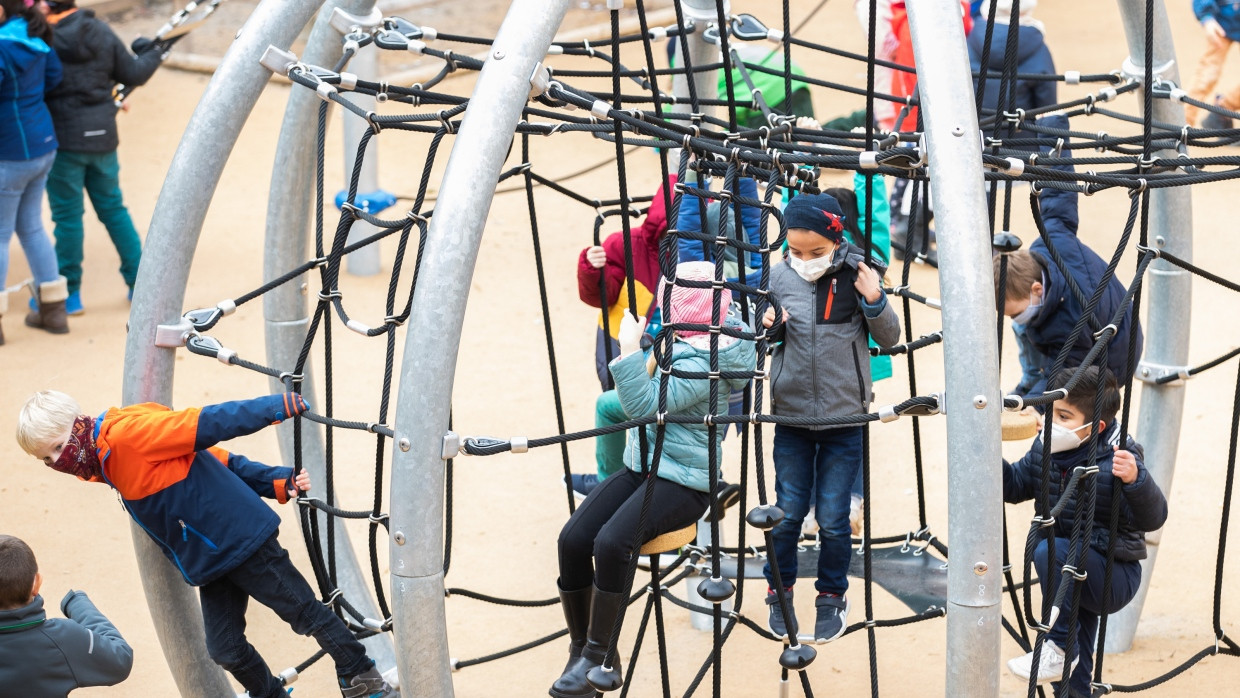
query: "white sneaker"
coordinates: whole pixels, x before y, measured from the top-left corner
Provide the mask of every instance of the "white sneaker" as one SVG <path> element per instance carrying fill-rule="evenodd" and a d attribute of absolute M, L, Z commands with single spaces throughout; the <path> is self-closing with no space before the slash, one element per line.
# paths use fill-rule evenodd
<path fill-rule="evenodd" d="M 850 504 L 850 527 L 852 536 L 856 537 L 860 536 L 863 523 L 864 505 L 864 499 L 853 494 Z"/>
<path fill-rule="evenodd" d="M 1036 684 L 1044 684 L 1062 679 L 1065 660 L 1064 651 L 1053 642 L 1048 640 L 1043 644 Z M 1008 660 L 1008 667 L 1012 673 L 1023 679 L 1028 680 L 1031 673 L 1033 658 L 1033 652 Z M 1079 658 L 1072 660 L 1070 672 L 1077 666 Z"/>

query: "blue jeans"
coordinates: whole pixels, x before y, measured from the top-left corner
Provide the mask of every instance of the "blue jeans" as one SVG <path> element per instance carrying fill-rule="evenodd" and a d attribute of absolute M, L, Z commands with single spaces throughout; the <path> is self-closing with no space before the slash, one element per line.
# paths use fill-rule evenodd
<path fill-rule="evenodd" d="M 784 518 L 772 531 L 774 554 L 784 586 L 791 587 L 797 576 L 797 547 L 803 521 L 812 503 L 819 526 L 820 549 L 815 587 L 819 593 L 827 592 L 843 595 L 848 589 L 847 572 L 852 551 L 849 519 L 851 491 L 862 461 L 863 432 L 861 427 L 814 430 L 776 424 L 774 432 L 773 445 L 776 503 L 784 512 Z M 768 585 L 775 586 L 769 561 L 764 570 Z"/>
<path fill-rule="evenodd" d="M 1048 373 L 1053 364 L 1053 357 L 1048 357 L 1041 353 L 1027 337 L 1025 325 L 1013 322 L 1012 327 L 1015 336 L 1019 362 L 1021 367 L 1022 376 L 1014 393 L 1023 397 L 1044 392 L 1046 384 L 1049 378 Z"/>
<path fill-rule="evenodd" d="M 119 181 L 119 164 L 116 151 L 105 153 L 85 153 L 61 150 L 57 154 L 47 184 L 48 197 L 55 226 L 56 254 L 58 258 L 60 273 L 66 277 L 70 294 L 78 292 L 81 287 L 84 232 L 83 224 L 84 208 L 83 190 L 88 195 L 98 218 L 104 225 L 122 262 L 119 270 L 128 288 L 133 289 L 141 257 L 141 241 L 123 199 Z"/>
<path fill-rule="evenodd" d="M 25 161 L 0 161 L 0 290 L 6 285 L 9 265 L 9 251 L 12 235 L 16 232 L 36 283 L 53 282 L 58 276 L 56 255 L 42 223 L 42 200 L 48 173 L 55 157 L 55 152 Z"/>
<path fill-rule="evenodd" d="M 1087 574 L 1079 605 L 1075 650 L 1080 662 L 1071 675 L 1069 682 L 1071 690 L 1082 695 L 1090 695 L 1093 665 L 1093 654 L 1100 615 L 1103 609 L 1104 595 L 1105 555 L 1090 548 L 1086 553 L 1083 565 Z M 1138 589 L 1141 578 L 1140 564 L 1135 561 L 1114 561 L 1108 613 L 1112 613 L 1122 608 L 1133 599 Z M 1057 538 L 1055 542 L 1055 565 L 1048 573 L 1047 566 L 1047 542 L 1042 540 L 1034 550 L 1034 563 L 1043 592 L 1047 593 L 1048 575 L 1053 575 L 1061 581 L 1066 578 L 1068 585 L 1077 583 L 1073 577 L 1061 574 L 1071 542 L 1065 538 Z M 1067 647 L 1070 604 L 1073 591 L 1069 585 L 1059 617 L 1046 636 L 1065 652 Z"/>
<path fill-rule="evenodd" d="M 284 698 L 286 694 L 280 682 L 271 673 L 266 663 L 245 637 L 246 610 L 250 597 L 271 609 L 299 635 L 313 635 L 317 642 L 335 661 L 338 676 L 345 678 L 363 673 L 374 664 L 347 626 L 326 606 L 322 604 L 278 542 L 276 532 L 253 554 L 233 570 L 199 588 L 208 651 L 212 659 L 235 677 L 252 698 Z"/>

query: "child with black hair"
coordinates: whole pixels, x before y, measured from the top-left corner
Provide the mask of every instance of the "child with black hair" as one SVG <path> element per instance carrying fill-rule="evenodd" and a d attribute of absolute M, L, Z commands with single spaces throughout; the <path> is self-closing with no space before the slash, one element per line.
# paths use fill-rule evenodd
<path fill-rule="evenodd" d="M 70 590 L 61 601 L 60 608 L 66 619 L 47 618 L 40 590 L 42 582 L 34 552 L 18 537 L 0 534 L 0 698 L 62 698 L 79 687 L 115 685 L 125 680 L 132 669 L 133 651 L 117 630 L 83 592 Z"/>
<path fill-rule="evenodd" d="M 778 324 L 773 306 L 766 311 L 762 323 L 773 330 L 772 340 L 776 342 L 771 365 L 771 411 L 773 415 L 810 418 L 842 417 L 866 412 L 872 399 L 866 328 L 881 346 L 893 346 L 899 339 L 899 319 L 881 289 L 882 267 L 844 239 L 845 213 L 832 196 L 802 194 L 792 199 L 782 212 L 789 246 L 784 261 L 771 267 L 769 289 L 773 301 L 783 309 L 783 322 Z M 773 441 L 776 505 L 786 514 L 772 532 L 772 558 L 777 562 L 788 599 L 797 576 L 797 552 L 802 523 L 812 504 L 819 527 L 820 548 L 816 584 L 814 639 L 823 643 L 839 637 L 847 626 L 847 567 L 852 552 L 849 519 L 850 492 L 862 463 L 863 427 L 807 427 L 776 424 Z M 796 634 L 796 626 L 786 627 L 775 590 L 770 563 L 764 570 L 768 583 L 769 626 L 776 636 Z"/>
<path fill-rule="evenodd" d="M 1116 416 L 1122 400 L 1114 377 L 1106 367 L 1091 366 L 1081 369 L 1080 381 L 1052 405 L 1050 425 L 1032 445 L 1028 453 L 1014 464 L 1003 463 L 1003 499 L 1010 504 L 1035 498 L 1042 482 L 1044 440 L 1049 433 L 1051 458 L 1048 507 L 1056 507 L 1076 469 L 1096 467 L 1096 501 L 1083 558 L 1075 561 L 1086 576 L 1082 583 L 1075 645 L 1076 657 L 1066 658 L 1071 588 L 1042 646 L 1036 683 L 1060 680 L 1066 662 L 1071 661 L 1070 688 L 1073 694 L 1090 695 L 1094 645 L 1100 613 L 1113 613 L 1128 604 L 1136 594 L 1142 577 L 1139 561 L 1147 556 L 1144 534 L 1162 528 L 1168 513 L 1166 498 L 1143 464 L 1143 448 L 1130 436 L 1120 445 Z M 1060 574 L 1072 547 L 1070 539 L 1078 513 L 1079 489 L 1054 520 L 1055 560 L 1048 560 L 1048 541 L 1040 541 L 1034 552 L 1034 564 L 1044 595 L 1052 576 L 1060 585 L 1077 583 L 1071 575 Z M 1113 492 L 1118 487 L 1118 519 L 1110 588 L 1104 587 L 1106 555 L 1110 542 Z M 1008 661 L 1011 672 L 1027 680 L 1033 672 L 1032 653 Z M 1053 375 L 1047 388 L 1052 391 L 1066 387 L 1076 369 L 1063 369 Z"/>
<path fill-rule="evenodd" d="M 119 83 L 132 88 L 145 84 L 157 70 L 174 39 L 162 41 L 139 38 L 132 42 L 133 56 L 112 29 L 88 7 L 79 8 L 76 0 L 48 0 L 48 20 L 54 27 L 52 46 L 63 66 L 64 80 L 45 96 L 60 146 L 48 177 L 47 193 L 53 221 L 59 271 L 67 280 L 66 313 L 79 316 L 84 310 L 80 293 L 84 242 L 84 192 L 88 196 L 97 217 L 104 226 L 121 261 L 120 270 L 131 299 L 141 256 L 141 240 L 124 201 L 119 178 L 117 104 L 113 94 Z M 122 101 L 119 109 L 127 111 L 129 107 Z"/>

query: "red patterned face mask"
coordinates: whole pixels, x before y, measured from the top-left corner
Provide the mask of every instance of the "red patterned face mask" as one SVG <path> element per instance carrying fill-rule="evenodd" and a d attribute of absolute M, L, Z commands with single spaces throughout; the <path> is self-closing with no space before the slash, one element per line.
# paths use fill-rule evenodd
<path fill-rule="evenodd" d="M 83 480 L 90 480 L 99 478 L 102 472 L 97 450 L 94 443 L 94 418 L 80 415 L 74 422 L 68 439 L 58 459 L 49 466 L 56 471 L 73 475 Z"/>

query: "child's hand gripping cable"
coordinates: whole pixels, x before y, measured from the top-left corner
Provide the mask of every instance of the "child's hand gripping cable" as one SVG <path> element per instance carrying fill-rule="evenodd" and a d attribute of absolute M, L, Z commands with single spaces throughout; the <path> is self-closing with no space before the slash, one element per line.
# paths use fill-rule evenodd
<path fill-rule="evenodd" d="M 645 318 L 639 320 L 635 318 L 631 311 L 626 311 L 622 318 L 617 338 L 620 346 L 620 356 L 624 357 L 641 350 L 641 339 L 644 333 L 646 322 Z"/>

